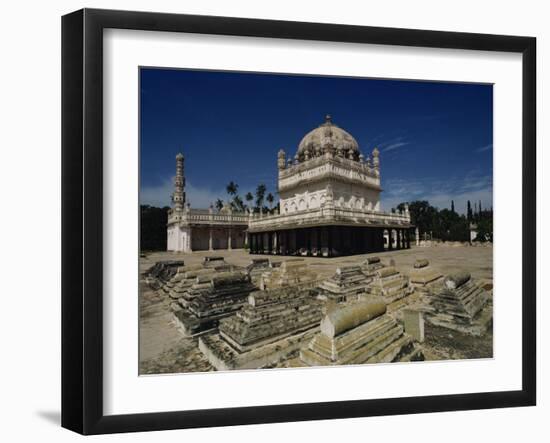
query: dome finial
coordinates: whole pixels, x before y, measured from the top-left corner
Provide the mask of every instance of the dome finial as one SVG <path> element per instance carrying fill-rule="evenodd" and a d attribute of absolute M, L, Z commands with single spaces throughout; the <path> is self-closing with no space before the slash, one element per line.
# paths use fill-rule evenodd
<path fill-rule="evenodd" d="M 330 114 L 326 114 L 325 119 L 325 123 L 331 124 L 332 122 L 332 118 Z"/>

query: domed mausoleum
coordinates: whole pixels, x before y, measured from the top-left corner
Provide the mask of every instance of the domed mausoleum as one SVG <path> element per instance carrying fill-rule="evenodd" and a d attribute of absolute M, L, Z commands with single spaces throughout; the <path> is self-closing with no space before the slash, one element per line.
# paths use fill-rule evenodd
<path fill-rule="evenodd" d="M 303 137 L 294 156 L 290 157 L 281 149 L 278 154 L 278 188 L 280 200 L 280 214 L 267 217 L 255 217 L 249 221 L 249 240 L 251 253 L 264 253 L 288 255 L 335 256 L 380 251 L 387 249 L 410 247 L 409 229 L 411 225 L 407 207 L 403 213 L 382 213 L 380 206 L 380 153 L 376 147 L 370 155 L 364 155 L 354 137 L 345 130 L 332 122 L 332 118 L 327 114 L 324 122 Z"/>
<path fill-rule="evenodd" d="M 326 257 L 365 253 L 410 247 L 410 218 L 407 206 L 403 212 L 393 213 L 383 212 L 380 207 L 380 153 L 376 147 L 369 156 L 363 154 L 356 139 L 347 131 L 333 123 L 331 117 L 327 115 L 323 123 L 306 134 L 301 140 L 293 158 L 280 149 L 277 161 L 278 172 L 279 214 L 273 215 L 237 213 L 226 207 L 216 213 L 212 206 L 208 209 L 192 209 L 186 200 L 184 170 L 184 157 L 180 153 L 176 158 L 176 178 L 167 228 L 168 250 L 188 252 L 202 250 L 243 248 L 247 244 L 252 254 L 303 255 Z"/>

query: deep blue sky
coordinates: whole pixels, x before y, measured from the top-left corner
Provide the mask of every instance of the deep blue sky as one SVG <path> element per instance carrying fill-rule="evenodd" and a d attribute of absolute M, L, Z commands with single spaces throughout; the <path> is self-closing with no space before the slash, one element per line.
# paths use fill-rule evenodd
<path fill-rule="evenodd" d="M 226 198 L 225 185 L 232 180 L 238 183 L 241 195 L 263 182 L 271 192 L 276 191 L 277 153 L 281 147 L 293 156 L 302 137 L 309 131 L 323 122 L 325 114 L 331 114 L 334 123 L 348 131 L 356 138 L 363 153 L 370 153 L 376 145 L 381 151 L 382 203 L 385 210 L 402 201 L 424 199 L 441 208 L 450 206 L 450 200 L 454 198 L 457 211 L 464 212 L 466 199 L 481 200 L 484 207 L 492 207 L 493 107 L 492 85 L 310 76 L 282 75 L 142 68 L 140 72 L 141 202 L 158 205 L 169 203 L 175 156 L 179 151 L 185 155 L 188 199 L 193 207 L 205 207 L 217 197 Z"/>

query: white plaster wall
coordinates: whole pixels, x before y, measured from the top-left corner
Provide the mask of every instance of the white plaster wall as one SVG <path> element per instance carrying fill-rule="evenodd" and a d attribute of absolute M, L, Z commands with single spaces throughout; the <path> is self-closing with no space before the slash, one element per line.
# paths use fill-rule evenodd
<path fill-rule="evenodd" d="M 281 213 L 285 213 L 285 208 L 288 208 L 288 212 L 295 212 L 296 210 L 300 210 L 301 204 L 306 209 L 311 209 L 319 207 L 321 203 L 326 197 L 326 183 L 320 182 L 309 185 L 303 185 L 296 188 L 291 191 L 282 192 L 280 195 L 280 203 Z"/>
<path fill-rule="evenodd" d="M 178 250 L 177 246 L 178 242 L 177 231 L 177 227 L 175 226 L 171 226 L 167 228 L 167 250 L 170 251 L 176 251 Z"/>
<path fill-rule="evenodd" d="M 373 189 L 342 182 L 337 183 L 333 183 L 333 192 L 335 204 L 338 206 L 349 208 L 353 207 L 358 209 L 360 208 L 365 209 L 380 210 L 380 197 L 379 199 L 380 192 Z M 362 206 L 358 207 L 356 203 L 357 201 L 362 202 Z"/>
<path fill-rule="evenodd" d="M 333 192 L 333 198 L 336 206 L 348 208 L 363 209 L 380 210 L 380 192 L 370 188 L 348 183 L 331 181 Z M 318 208 L 326 198 L 328 181 L 325 181 L 297 187 L 291 191 L 282 192 L 280 198 L 281 206 L 281 213 L 290 213 L 298 210 Z"/>
<path fill-rule="evenodd" d="M 189 252 L 190 242 L 190 228 L 181 228 L 177 225 L 173 225 L 167 228 L 167 250 L 177 252 Z"/>

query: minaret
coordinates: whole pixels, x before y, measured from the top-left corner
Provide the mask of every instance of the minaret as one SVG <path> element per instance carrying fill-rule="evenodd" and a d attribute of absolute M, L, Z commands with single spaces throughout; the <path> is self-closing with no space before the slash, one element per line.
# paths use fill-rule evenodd
<path fill-rule="evenodd" d="M 285 169 L 286 165 L 286 155 L 284 150 L 282 149 L 280 149 L 278 153 L 278 169 L 281 170 Z"/>
<path fill-rule="evenodd" d="M 172 195 L 172 200 L 174 211 L 179 212 L 183 210 L 185 203 L 185 194 L 184 161 L 184 156 L 179 152 L 176 157 L 176 175 L 174 185 L 174 192 Z"/>
<path fill-rule="evenodd" d="M 379 150 L 375 147 L 372 153 L 372 163 L 374 168 L 377 173 L 379 173 L 380 166 L 379 155 Z"/>

